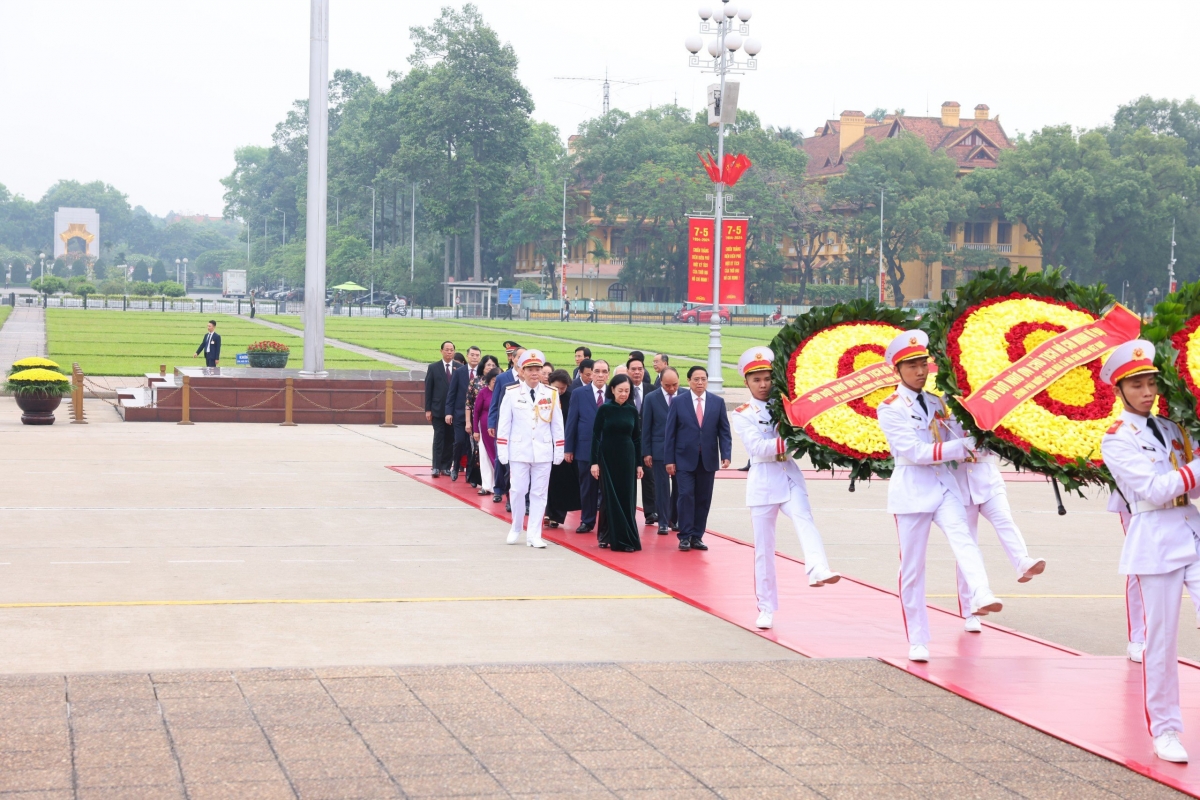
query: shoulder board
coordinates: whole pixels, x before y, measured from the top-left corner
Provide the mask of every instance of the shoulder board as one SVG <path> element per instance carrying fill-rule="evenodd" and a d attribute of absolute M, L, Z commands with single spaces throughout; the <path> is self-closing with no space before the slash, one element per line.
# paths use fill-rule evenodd
<path fill-rule="evenodd" d="M 735 408 L 735 413 L 739 413 L 751 407 L 751 403 L 745 403 Z"/>
<path fill-rule="evenodd" d="M 505 387 L 505 391 L 512 391 L 519 388 L 522 384 L 516 383 L 518 384 L 511 384 Z"/>
<path fill-rule="evenodd" d="M 893 393 L 883 400 L 881 404 L 885 405 L 893 403 L 900 395 L 897 393 Z"/>
<path fill-rule="evenodd" d="M 1124 420 L 1118 420 L 1106 431 L 1106 435 L 1111 435 L 1116 433 L 1120 429 L 1123 424 Z"/>

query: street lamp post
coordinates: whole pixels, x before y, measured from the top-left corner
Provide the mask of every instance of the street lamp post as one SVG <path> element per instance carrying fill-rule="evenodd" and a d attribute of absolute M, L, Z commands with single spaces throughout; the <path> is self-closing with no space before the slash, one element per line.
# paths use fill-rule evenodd
<path fill-rule="evenodd" d="M 371 303 L 373 306 L 373 286 L 374 270 L 375 248 L 375 226 L 376 204 L 376 190 L 374 186 L 366 187 L 372 191 L 372 210 L 371 233 Z"/>
<path fill-rule="evenodd" d="M 180 272 L 182 261 L 180 258 L 176 258 L 175 261 L 177 270 L 176 275 L 176 282 L 179 282 L 180 278 Z"/>
<path fill-rule="evenodd" d="M 307 196 L 303 374 L 310 376 L 324 375 L 326 259 L 327 227 L 329 31 L 329 0 L 310 0 L 310 64 L 309 79 Z"/>
<path fill-rule="evenodd" d="M 39 254 L 40 266 L 40 278 L 44 280 L 45 275 L 44 272 L 44 263 L 46 256 L 44 252 Z"/>
<path fill-rule="evenodd" d="M 716 33 L 716 38 L 707 43 L 707 51 L 713 60 L 701 59 L 698 54 L 704 47 L 703 39 L 697 35 L 688 36 L 684 45 L 691 54 L 689 65 L 718 75 L 719 81 L 715 104 L 718 133 L 717 165 L 723 170 L 724 162 L 725 114 L 722 106 L 726 91 L 726 79 L 729 74 L 756 70 L 761 44 L 757 39 L 744 37 L 749 35 L 748 22 L 752 15 L 750 10 L 731 5 L 728 0 L 724 0 L 715 11 L 706 5 L 697 10 L 701 20 L 699 33 Z M 708 356 L 709 389 L 718 394 L 723 391 L 720 303 L 720 287 L 723 256 L 722 242 L 724 206 L 724 182 L 717 181 L 714 214 L 713 297 Z M 742 48 L 748 57 L 744 62 L 738 62 L 733 55 Z"/>

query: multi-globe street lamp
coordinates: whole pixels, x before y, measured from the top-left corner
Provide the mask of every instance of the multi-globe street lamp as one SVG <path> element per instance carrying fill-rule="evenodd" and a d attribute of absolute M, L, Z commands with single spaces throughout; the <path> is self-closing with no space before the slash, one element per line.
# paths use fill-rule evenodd
<path fill-rule="evenodd" d="M 691 54 L 689 65 L 717 75 L 719 80 L 712 103 L 718 134 L 717 164 L 723 171 L 726 114 L 722 104 L 726 98 L 726 78 L 730 74 L 756 70 L 761 44 L 757 39 L 749 37 L 749 21 L 752 15 L 750 9 L 733 5 L 727 0 L 723 0 L 719 7 L 701 6 L 698 11 L 700 19 L 699 34 L 716 34 L 706 45 L 701 35 L 692 34 L 685 41 L 685 47 Z M 724 183 L 717 181 L 714 208 L 714 238 L 713 297 L 708 358 L 709 388 L 718 394 L 723 390 L 720 303 L 720 280 L 722 264 L 722 226 L 724 211 Z M 735 55 L 741 49 L 748 57 L 743 61 L 738 61 Z M 702 59 L 698 53 L 705 49 L 712 59 Z"/>
<path fill-rule="evenodd" d="M 40 268 L 40 278 L 44 279 L 45 276 L 44 271 L 44 264 L 46 256 L 44 252 L 39 254 Z"/>
<path fill-rule="evenodd" d="M 187 280 L 188 258 L 177 258 L 175 261 L 177 268 L 176 280 L 179 281 L 182 273 L 182 283 L 186 292 Z"/>

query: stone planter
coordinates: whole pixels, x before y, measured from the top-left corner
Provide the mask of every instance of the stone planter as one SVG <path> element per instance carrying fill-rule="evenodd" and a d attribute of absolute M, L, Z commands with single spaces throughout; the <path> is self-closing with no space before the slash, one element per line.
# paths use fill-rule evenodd
<path fill-rule="evenodd" d="M 63 397 L 57 394 L 29 393 L 16 393 L 14 397 L 18 406 L 23 412 L 21 419 L 24 425 L 52 425 L 55 421 L 54 410 L 58 408 Z"/>
<path fill-rule="evenodd" d="M 280 369 L 285 368 L 290 354 L 285 352 L 284 353 L 274 352 L 248 352 L 249 365 L 254 368 L 259 368 Z"/>

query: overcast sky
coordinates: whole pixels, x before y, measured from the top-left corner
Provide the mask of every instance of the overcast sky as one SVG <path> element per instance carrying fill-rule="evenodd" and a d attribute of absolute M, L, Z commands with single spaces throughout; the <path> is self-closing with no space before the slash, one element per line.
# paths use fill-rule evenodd
<path fill-rule="evenodd" d="M 231 172 L 234 147 L 266 143 L 293 100 L 307 95 L 309 4 L 306 0 L 208 0 L 203 3 L 132 0 L 0 0 L 0 184 L 35 200 L 57 179 L 109 182 L 157 215 L 171 210 L 219 215 L 223 207 L 219 178 Z M 765 123 L 798 128 L 808 133 L 842 109 L 904 108 L 908 114 L 936 113 L 944 100 L 957 100 L 967 116 L 978 102 L 988 104 L 1010 134 L 1064 122 L 1087 128 L 1107 122 L 1117 105 L 1143 94 L 1180 99 L 1197 94 L 1196 34 L 1200 27 L 1200 1 L 1146 0 L 1134 3 L 1063 0 L 1011 0 L 1001 3 L 864 0 L 831 4 L 789 0 L 753 0 L 751 33 L 763 42 L 759 71 L 743 77 L 740 106 L 757 111 Z M 680 105 L 697 107 L 710 77 L 688 67 L 682 39 L 696 31 L 698 0 L 649 0 L 609 3 L 574 0 L 476 0 L 485 18 L 518 52 L 522 79 L 534 95 L 535 117 L 556 125 L 564 137 L 602 109 L 600 83 L 554 80 L 558 77 L 597 77 L 641 81 L 640 85 L 613 84 L 613 106 L 631 111 L 677 99 Z M 409 26 L 429 24 L 440 4 L 403 0 L 331 0 L 331 69 L 353 68 L 386 85 L 388 70 L 406 70 Z"/>

